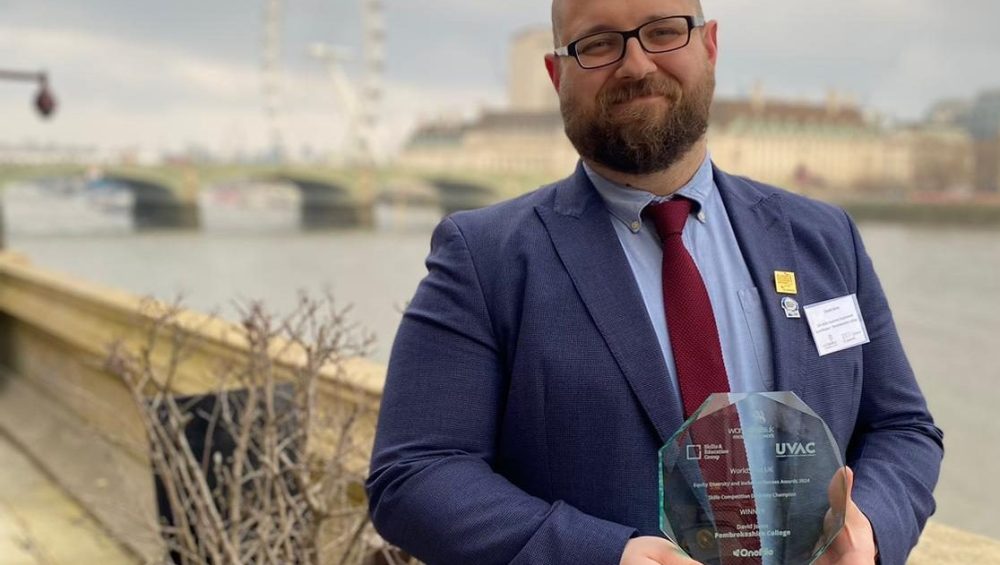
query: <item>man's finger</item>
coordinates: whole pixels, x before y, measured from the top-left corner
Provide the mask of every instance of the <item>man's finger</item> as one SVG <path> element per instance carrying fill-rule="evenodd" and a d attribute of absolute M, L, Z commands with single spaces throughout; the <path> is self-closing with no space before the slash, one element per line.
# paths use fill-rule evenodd
<path fill-rule="evenodd" d="M 834 514 L 845 515 L 853 486 L 853 472 L 850 468 L 845 466 L 838 470 L 831 481 L 828 490 L 829 503 Z"/>

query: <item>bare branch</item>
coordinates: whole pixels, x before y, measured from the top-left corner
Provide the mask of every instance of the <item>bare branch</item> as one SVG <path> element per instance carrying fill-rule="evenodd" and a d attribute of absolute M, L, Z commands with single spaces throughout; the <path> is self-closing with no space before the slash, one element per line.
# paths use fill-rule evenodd
<path fill-rule="evenodd" d="M 112 345 L 106 366 L 130 389 L 150 443 L 150 460 L 164 495 L 168 519 L 158 526 L 170 556 L 164 556 L 166 563 L 261 564 L 300 564 L 339 563 L 344 565 L 416 563 L 378 538 L 368 519 L 362 487 L 365 472 L 358 463 L 368 459 L 356 435 L 366 407 L 339 401 L 326 406 L 318 393 L 323 379 L 345 375 L 345 362 L 367 354 L 375 340 L 348 321 L 349 308 L 338 307 L 329 294 L 317 301 L 302 293 L 292 313 L 276 321 L 258 301 L 239 306 L 241 324 L 233 330 L 238 342 L 246 345 L 239 356 L 219 358 L 204 396 L 178 397 L 178 385 L 192 373 L 184 364 L 205 347 L 198 327 L 193 327 L 177 303 L 166 306 L 151 302 L 146 307 L 148 325 L 145 339 L 131 349 L 123 341 Z"/>

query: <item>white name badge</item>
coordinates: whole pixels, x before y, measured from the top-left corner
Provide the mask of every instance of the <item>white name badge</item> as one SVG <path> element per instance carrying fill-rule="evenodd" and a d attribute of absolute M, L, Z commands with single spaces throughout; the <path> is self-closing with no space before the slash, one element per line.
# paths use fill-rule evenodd
<path fill-rule="evenodd" d="M 856 294 L 846 296 L 806 306 L 803 308 L 819 354 L 823 356 L 871 342 L 862 317 Z"/>

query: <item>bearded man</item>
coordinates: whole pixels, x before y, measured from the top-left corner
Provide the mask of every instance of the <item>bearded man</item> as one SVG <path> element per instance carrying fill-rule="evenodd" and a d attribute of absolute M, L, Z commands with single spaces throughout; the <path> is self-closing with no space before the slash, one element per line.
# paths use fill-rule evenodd
<path fill-rule="evenodd" d="M 711 392 L 793 391 L 827 423 L 850 469 L 842 472 L 850 486 L 845 525 L 819 564 L 904 564 L 934 506 L 932 494 L 943 453 L 941 432 L 935 426 L 905 356 L 886 301 L 855 226 L 842 210 L 720 171 L 711 164 L 706 134 L 718 52 L 718 23 L 705 20 L 697 0 L 555 0 L 552 7 L 556 50 L 544 61 L 559 97 L 567 134 L 582 158 L 574 175 L 512 201 L 446 218 L 434 232 L 428 270 L 405 314 L 392 351 L 368 484 L 372 520 L 382 536 L 430 564 L 676 565 L 697 563 L 659 533 L 658 451 Z M 867 342 L 823 355 L 798 307 L 850 296 L 867 329 Z"/>

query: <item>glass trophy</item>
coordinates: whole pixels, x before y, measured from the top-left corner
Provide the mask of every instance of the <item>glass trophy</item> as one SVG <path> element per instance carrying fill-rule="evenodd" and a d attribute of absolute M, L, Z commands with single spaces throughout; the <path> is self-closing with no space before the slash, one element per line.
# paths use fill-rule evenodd
<path fill-rule="evenodd" d="M 660 451 L 660 523 L 662 532 L 695 560 L 707 565 L 808 565 L 821 556 L 842 528 L 848 493 L 840 450 L 825 422 L 792 392 L 712 394 Z"/>

